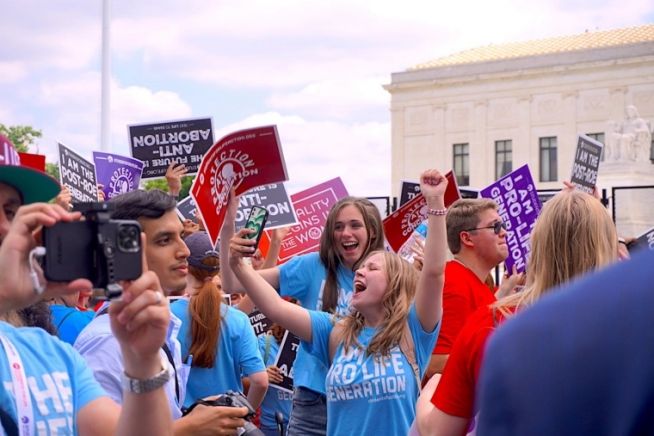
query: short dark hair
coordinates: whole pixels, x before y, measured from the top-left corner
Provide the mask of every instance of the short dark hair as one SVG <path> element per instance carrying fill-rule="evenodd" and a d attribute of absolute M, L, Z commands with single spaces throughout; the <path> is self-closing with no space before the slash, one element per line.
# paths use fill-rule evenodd
<path fill-rule="evenodd" d="M 110 202 L 113 206 L 113 210 L 112 219 L 138 220 L 140 218 L 156 219 L 161 217 L 167 212 L 173 210 L 176 206 L 176 200 L 167 193 L 157 189 L 145 191 L 140 189 L 125 193 L 111 199 Z"/>

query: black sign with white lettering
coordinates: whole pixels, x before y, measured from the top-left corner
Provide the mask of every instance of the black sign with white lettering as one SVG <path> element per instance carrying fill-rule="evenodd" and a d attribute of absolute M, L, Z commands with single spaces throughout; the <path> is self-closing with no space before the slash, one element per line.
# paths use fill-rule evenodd
<path fill-rule="evenodd" d="M 288 331 L 286 331 L 282 340 L 275 362 L 275 366 L 278 367 L 284 380 L 280 383 L 269 382 L 271 386 L 287 392 L 293 392 L 293 366 L 300 343 L 300 339 Z"/>
<path fill-rule="evenodd" d="M 402 181 L 401 184 L 400 207 L 406 203 L 411 200 L 420 193 L 420 184 L 418 183 L 406 181 Z"/>
<path fill-rule="evenodd" d="M 197 173 L 202 157 L 213 144 L 212 122 L 210 118 L 196 119 L 128 126 L 129 139 L 132 156 L 142 161 L 144 165 L 142 179 L 158 177 L 163 177 L 170 163 L 174 161 L 185 165 L 189 175 Z"/>
<path fill-rule="evenodd" d="M 73 203 L 94 202 L 98 201 L 98 194 L 95 167 L 93 163 L 85 159 L 59 142 L 58 146 L 59 154 L 59 167 L 61 184 L 67 186 L 71 194 Z"/>
<path fill-rule="evenodd" d="M 244 226 L 249 215 L 250 211 L 253 206 L 261 206 L 266 208 L 269 213 L 265 228 L 270 229 L 292 225 L 297 223 L 296 215 L 289 196 L 283 183 L 277 183 L 254 188 L 241 195 L 240 198 L 239 208 L 237 212 L 235 225 L 237 230 Z"/>
<path fill-rule="evenodd" d="M 262 335 L 266 333 L 272 326 L 272 322 L 261 312 L 259 310 L 255 310 L 249 314 L 249 319 L 252 326 L 257 337 Z"/>
<path fill-rule="evenodd" d="M 572 172 L 571 181 L 577 188 L 585 192 L 592 194 L 596 184 L 597 176 L 603 144 L 585 135 L 579 135 Z"/>
<path fill-rule="evenodd" d="M 654 250 L 654 228 L 652 228 L 641 235 L 629 245 L 629 251 L 632 252 L 643 249 L 647 249 Z"/>
<path fill-rule="evenodd" d="M 182 220 L 187 219 L 197 222 L 196 219 L 197 212 L 196 205 L 191 196 L 190 195 L 181 201 L 177 203 L 177 212 Z"/>

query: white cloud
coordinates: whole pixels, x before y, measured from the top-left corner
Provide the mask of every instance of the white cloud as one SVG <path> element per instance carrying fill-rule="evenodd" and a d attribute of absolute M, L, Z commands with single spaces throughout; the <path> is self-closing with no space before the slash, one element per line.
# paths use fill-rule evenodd
<path fill-rule="evenodd" d="M 283 115 L 277 112 L 270 112 L 250 116 L 243 120 L 223 128 L 216 132 L 216 139 L 234 131 L 246 128 L 272 124 L 277 124 L 290 179 L 287 185 L 290 193 L 302 190 L 337 176 L 341 177 L 350 194 L 364 196 L 389 195 L 390 189 L 390 124 L 374 122 L 364 123 L 342 123 L 331 121 L 307 121 L 297 115 Z"/>
<path fill-rule="evenodd" d="M 273 109 L 284 110 L 300 110 L 304 114 L 309 114 L 315 117 L 320 116 L 330 119 L 362 119 L 362 113 L 372 110 L 376 111 L 382 108 L 386 109 L 389 100 L 388 93 L 381 87 L 387 79 L 382 77 L 371 77 L 369 78 L 354 78 L 350 80 L 339 79 L 327 80 L 309 84 L 298 91 L 292 91 L 288 93 L 275 93 L 268 99 L 268 103 Z"/>

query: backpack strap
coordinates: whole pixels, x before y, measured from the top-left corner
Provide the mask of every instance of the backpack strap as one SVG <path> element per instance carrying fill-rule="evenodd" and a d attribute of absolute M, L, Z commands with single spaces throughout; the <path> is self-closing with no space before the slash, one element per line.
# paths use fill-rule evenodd
<path fill-rule="evenodd" d="M 414 341 L 407 321 L 405 325 L 399 345 L 400 350 L 410 365 L 414 375 L 417 384 L 418 392 L 419 394 L 421 390 L 421 383 L 420 372 L 416 357 Z"/>

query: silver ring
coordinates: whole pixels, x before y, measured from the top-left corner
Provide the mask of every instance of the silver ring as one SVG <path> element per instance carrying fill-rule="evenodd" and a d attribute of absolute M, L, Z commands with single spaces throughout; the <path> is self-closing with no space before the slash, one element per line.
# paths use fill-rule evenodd
<path fill-rule="evenodd" d="M 158 305 L 160 305 L 161 304 L 163 300 L 161 292 L 157 291 L 155 292 L 157 300 L 155 304 Z"/>

